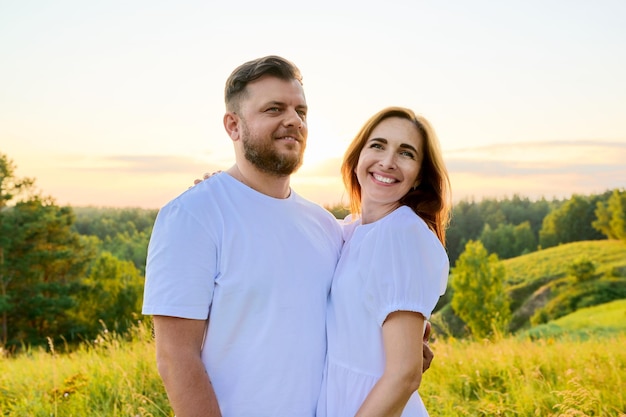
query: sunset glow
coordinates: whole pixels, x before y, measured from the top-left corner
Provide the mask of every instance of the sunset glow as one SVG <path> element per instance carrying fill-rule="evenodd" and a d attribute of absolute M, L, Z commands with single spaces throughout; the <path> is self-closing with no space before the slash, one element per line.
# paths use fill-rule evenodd
<path fill-rule="evenodd" d="M 408 106 L 431 121 L 439 136 L 452 181 L 454 199 L 521 195 L 536 198 L 566 197 L 576 192 L 585 194 L 626 187 L 626 25 L 626 3 L 618 1 L 578 2 L 419 2 L 404 0 L 383 3 L 371 1 L 317 2 L 313 4 L 191 1 L 178 4 L 146 1 L 90 3 L 72 0 L 59 2 L 13 2 L 0 5 L 0 48 L 2 52 L 0 104 L 0 151 L 16 162 L 18 176 L 35 177 L 42 192 L 55 198 L 59 204 L 158 208 L 184 190 L 204 173 L 227 168 L 233 163 L 232 145 L 222 126 L 224 81 L 232 69 L 246 60 L 273 53 L 293 60 L 302 70 L 309 109 L 309 140 L 304 165 L 291 181 L 295 190 L 322 205 L 346 202 L 338 169 L 344 149 L 365 119 L 385 105 Z"/>

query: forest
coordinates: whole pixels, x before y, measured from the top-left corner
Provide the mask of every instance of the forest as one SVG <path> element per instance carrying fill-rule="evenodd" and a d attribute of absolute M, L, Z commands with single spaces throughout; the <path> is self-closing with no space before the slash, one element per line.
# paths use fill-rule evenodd
<path fill-rule="evenodd" d="M 491 337 L 494 333 L 527 331 L 582 308 L 626 298 L 626 189 L 615 189 L 592 195 L 572 195 L 569 199 L 534 200 L 518 195 L 502 199 L 464 200 L 454 204 L 446 241 L 452 272 L 447 293 L 440 301 L 433 322 L 441 337 Z M 38 346 L 54 345 L 58 351 L 76 349 L 84 342 L 93 342 L 105 331 L 123 335 L 141 320 L 141 306 L 147 246 L 157 209 L 58 206 L 54 199 L 37 192 L 34 178 L 16 178 L 14 161 L 0 152 L 0 349 L 7 354 Z M 326 207 L 339 219 L 346 215 L 345 207 Z M 482 311 L 483 322 L 477 322 L 474 311 Z M 537 264 L 546 265 L 540 271 L 532 268 Z"/>

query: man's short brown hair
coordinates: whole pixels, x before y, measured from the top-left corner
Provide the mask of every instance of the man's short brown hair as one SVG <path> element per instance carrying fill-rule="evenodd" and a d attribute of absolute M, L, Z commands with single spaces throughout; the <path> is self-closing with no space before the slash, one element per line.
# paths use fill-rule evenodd
<path fill-rule="evenodd" d="M 237 111 L 240 100 L 245 96 L 247 84 L 260 78 L 266 75 L 270 75 L 283 80 L 298 80 L 302 85 L 302 76 L 299 69 L 291 62 L 279 56 L 270 55 L 247 62 L 241 65 L 234 70 L 226 81 L 225 90 L 225 102 L 227 111 Z"/>

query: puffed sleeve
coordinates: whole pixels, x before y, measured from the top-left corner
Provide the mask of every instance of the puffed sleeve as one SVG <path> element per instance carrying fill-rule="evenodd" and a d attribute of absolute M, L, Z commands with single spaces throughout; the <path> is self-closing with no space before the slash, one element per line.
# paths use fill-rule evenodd
<path fill-rule="evenodd" d="M 143 314 L 172 316 L 193 319 L 207 319 L 213 294 L 216 265 L 216 246 L 211 232 L 182 204 L 178 200 L 174 200 L 160 210 L 154 225 L 149 244 L 146 268 L 146 278 L 144 290 Z"/>
<path fill-rule="evenodd" d="M 360 224 L 360 220 L 355 220 L 350 213 L 340 222 L 342 229 L 343 242 L 348 242 L 351 238 L 353 234 L 356 227 Z"/>
<path fill-rule="evenodd" d="M 437 238 L 421 219 L 416 217 L 416 221 L 385 224 L 370 233 L 364 241 L 361 252 L 361 269 L 365 278 L 364 283 L 365 304 L 381 327 L 389 314 L 395 311 L 409 311 L 421 313 L 424 317 L 429 318 L 440 296 L 445 292 L 449 269 L 449 261 L 445 250 Z"/>

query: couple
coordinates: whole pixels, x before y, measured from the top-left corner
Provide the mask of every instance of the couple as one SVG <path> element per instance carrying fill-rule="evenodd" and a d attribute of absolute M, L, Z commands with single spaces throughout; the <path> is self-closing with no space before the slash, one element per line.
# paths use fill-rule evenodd
<path fill-rule="evenodd" d="M 443 245 L 449 209 L 449 181 L 433 131 L 424 119 L 403 108 L 388 108 L 373 116 L 359 132 L 346 153 L 341 173 L 349 193 L 352 215 L 341 226 L 328 211 L 300 197 L 290 189 L 290 176 L 301 164 L 307 137 L 307 108 L 300 72 L 292 63 L 274 55 L 247 62 L 233 71 L 226 84 L 224 126 L 234 145 L 236 161 L 233 167 L 200 183 L 164 206 L 157 215 L 148 250 L 143 313 L 154 316 L 158 368 L 176 416 L 278 416 L 282 417 L 411 416 L 428 415 L 416 391 L 422 376 L 425 322 L 446 286 L 448 261 Z"/>

